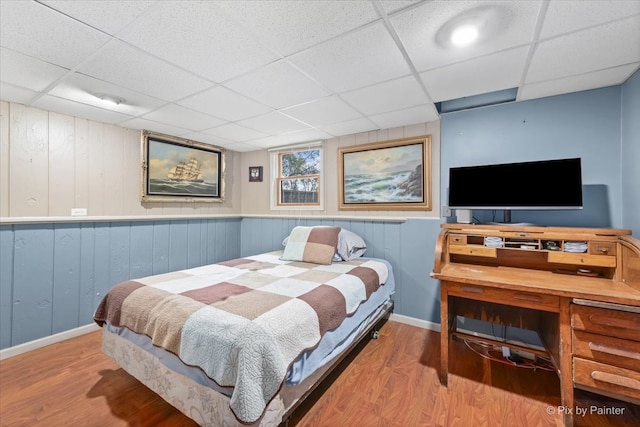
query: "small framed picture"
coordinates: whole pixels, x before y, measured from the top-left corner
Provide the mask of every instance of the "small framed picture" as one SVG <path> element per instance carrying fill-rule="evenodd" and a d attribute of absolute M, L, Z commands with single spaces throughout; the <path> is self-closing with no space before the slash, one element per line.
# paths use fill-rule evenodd
<path fill-rule="evenodd" d="M 263 180 L 263 166 L 253 166 L 249 167 L 249 182 L 262 182 Z"/>

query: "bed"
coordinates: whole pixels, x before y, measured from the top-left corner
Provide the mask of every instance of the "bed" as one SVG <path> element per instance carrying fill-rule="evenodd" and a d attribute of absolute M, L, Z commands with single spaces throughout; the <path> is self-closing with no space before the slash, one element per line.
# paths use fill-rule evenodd
<path fill-rule="evenodd" d="M 283 243 L 285 249 L 193 268 L 122 282 L 114 287 L 103 297 L 93 318 L 103 329 L 102 351 L 126 371 L 186 415 L 202 426 L 276 426 L 286 424 L 293 411 L 346 355 L 374 330 L 392 311 L 395 286 L 392 268 L 387 260 L 363 257 L 367 245 L 359 236 L 339 227 L 316 226 L 312 227 L 295 227 Z"/>

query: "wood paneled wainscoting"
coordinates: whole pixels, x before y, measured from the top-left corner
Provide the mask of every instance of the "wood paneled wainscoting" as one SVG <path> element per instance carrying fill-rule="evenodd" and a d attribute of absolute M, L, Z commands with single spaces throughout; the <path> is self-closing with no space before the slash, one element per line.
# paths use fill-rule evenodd
<path fill-rule="evenodd" d="M 413 427 L 426 426 L 562 426 L 562 416 L 558 413 L 560 390 L 557 374 L 551 372 L 513 367 L 481 358 L 458 340 L 453 345 L 448 389 L 440 384 L 437 371 L 440 361 L 440 333 L 389 320 L 381 329 L 378 340 L 366 340 L 294 415 L 289 425 L 298 427 L 345 426 Z M 195 426 L 194 422 L 183 415 L 121 369 L 100 351 L 101 332 L 97 331 L 1 361 L 0 366 L 0 426 L 142 426 Z M 640 422 L 640 407 L 584 392 L 577 392 L 576 404 L 587 412 L 575 418 L 578 426 L 637 426 Z M 608 408 L 613 408 L 618 415 L 602 415 Z"/>

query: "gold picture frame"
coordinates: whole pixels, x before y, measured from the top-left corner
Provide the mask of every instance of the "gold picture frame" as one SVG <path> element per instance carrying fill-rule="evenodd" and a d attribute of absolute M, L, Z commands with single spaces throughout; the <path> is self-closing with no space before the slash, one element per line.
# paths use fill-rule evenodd
<path fill-rule="evenodd" d="M 393 140 L 382 142 L 338 148 L 339 196 L 339 210 L 423 210 L 428 211 L 432 210 L 431 143 L 431 135 Z"/>
<path fill-rule="evenodd" d="M 203 143 L 144 130 L 142 134 L 142 181 L 141 198 L 142 202 L 223 202 L 225 186 L 225 162 L 226 154 L 224 149 Z"/>

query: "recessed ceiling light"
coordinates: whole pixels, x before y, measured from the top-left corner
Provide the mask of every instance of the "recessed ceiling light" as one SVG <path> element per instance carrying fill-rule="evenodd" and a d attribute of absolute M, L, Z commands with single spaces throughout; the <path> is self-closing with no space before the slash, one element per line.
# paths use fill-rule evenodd
<path fill-rule="evenodd" d="M 491 5 L 483 4 L 474 8 L 467 10 L 452 17 L 441 26 L 436 33 L 435 37 L 435 41 L 438 46 L 444 49 L 458 49 L 462 47 L 466 47 L 472 44 L 479 45 L 495 38 L 508 28 L 512 24 L 513 12 L 505 3 Z"/>
<path fill-rule="evenodd" d="M 451 37 L 451 41 L 453 45 L 461 47 L 467 46 L 471 44 L 478 39 L 478 28 L 473 25 L 464 25 L 457 28 L 452 32 Z"/>
<path fill-rule="evenodd" d="M 114 95 L 101 93 L 95 94 L 95 96 L 104 102 L 115 105 L 120 105 L 120 104 L 125 102 L 125 99 L 122 98 Z"/>

